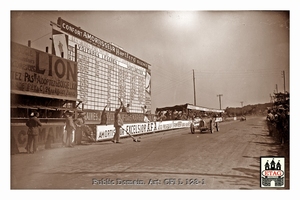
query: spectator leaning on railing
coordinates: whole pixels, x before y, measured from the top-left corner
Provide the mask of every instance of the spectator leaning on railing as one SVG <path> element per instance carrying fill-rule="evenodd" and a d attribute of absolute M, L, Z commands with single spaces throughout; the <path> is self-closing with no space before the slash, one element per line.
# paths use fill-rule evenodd
<path fill-rule="evenodd" d="M 271 109 L 268 110 L 268 113 L 266 119 L 270 136 L 273 136 L 282 144 L 286 143 L 289 139 L 289 111 L 288 106 L 287 106 L 280 105 L 275 108 Z"/>

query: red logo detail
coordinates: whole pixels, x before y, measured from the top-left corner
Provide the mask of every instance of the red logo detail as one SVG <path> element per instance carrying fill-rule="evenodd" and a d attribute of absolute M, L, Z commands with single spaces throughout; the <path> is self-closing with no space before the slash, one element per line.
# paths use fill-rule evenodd
<path fill-rule="evenodd" d="M 262 170 L 262 175 L 264 176 L 271 177 L 269 176 L 274 177 L 283 176 L 284 172 L 281 170 L 264 170 L 263 172 Z"/>

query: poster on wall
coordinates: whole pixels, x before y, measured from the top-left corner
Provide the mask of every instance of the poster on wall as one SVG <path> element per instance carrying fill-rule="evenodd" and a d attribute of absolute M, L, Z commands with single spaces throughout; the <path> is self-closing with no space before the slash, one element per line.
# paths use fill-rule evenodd
<path fill-rule="evenodd" d="M 53 52 L 52 53 L 57 56 L 67 58 L 68 50 L 68 36 L 54 29 L 53 28 L 53 33 L 52 37 L 53 41 L 53 49 L 52 47 Z"/>
<path fill-rule="evenodd" d="M 76 100 L 77 94 L 77 65 L 75 62 L 68 60 L 40 51 L 12 42 L 11 45 L 11 87 L 12 93 L 32 95 L 46 97 L 52 97 L 72 100 Z"/>

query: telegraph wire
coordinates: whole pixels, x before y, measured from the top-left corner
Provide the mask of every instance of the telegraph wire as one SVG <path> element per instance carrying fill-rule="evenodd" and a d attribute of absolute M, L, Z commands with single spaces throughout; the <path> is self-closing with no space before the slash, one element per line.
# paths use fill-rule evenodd
<path fill-rule="evenodd" d="M 32 43 L 48 35 L 52 33 L 53 32 L 50 32 L 36 39 L 31 41 Z"/>

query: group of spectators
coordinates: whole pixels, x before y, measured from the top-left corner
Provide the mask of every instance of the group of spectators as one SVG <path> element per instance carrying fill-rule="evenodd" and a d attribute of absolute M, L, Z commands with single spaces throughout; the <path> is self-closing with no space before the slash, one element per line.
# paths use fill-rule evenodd
<path fill-rule="evenodd" d="M 285 104 L 280 104 L 282 105 L 274 106 L 273 108 L 269 108 L 268 111 L 267 117 L 266 117 L 269 133 L 270 136 L 275 137 L 275 139 L 283 145 L 283 144 L 288 142 L 289 140 L 289 121 L 290 115 L 289 106 Z"/>
<path fill-rule="evenodd" d="M 172 110 L 167 110 L 165 111 L 160 111 L 156 112 L 155 116 L 157 121 L 174 120 L 186 120 L 188 118 L 186 113 L 182 111 Z"/>
<path fill-rule="evenodd" d="M 68 110 L 62 114 L 65 119 L 65 123 L 63 136 L 62 141 L 63 147 L 72 147 L 75 145 L 80 145 L 82 141 L 82 136 L 84 135 L 91 141 L 96 141 L 92 130 L 89 126 L 85 124 L 86 116 L 84 112 L 80 111 L 76 117 L 76 113 Z M 33 153 L 37 151 L 37 146 L 38 140 L 39 130 L 42 124 L 38 118 L 40 113 L 36 112 L 32 112 L 26 124 L 28 128 L 28 133 L 27 131 L 28 138 L 28 142 L 25 148 L 28 153 Z M 120 138 L 120 134 L 121 128 L 123 124 L 123 121 L 120 115 L 120 111 L 125 112 L 130 115 L 129 110 L 129 103 L 125 107 L 123 103 L 120 98 L 121 106 L 115 110 L 114 119 L 114 126 L 116 130 L 112 142 L 119 143 Z M 102 111 L 100 125 L 107 125 L 107 104 Z M 147 112 L 147 106 L 142 107 L 144 117 L 144 121 L 147 122 L 149 121 Z"/>
<path fill-rule="evenodd" d="M 74 113 L 70 111 L 66 111 L 64 115 L 66 120 L 65 123 L 65 131 L 63 135 L 63 146 L 68 147 L 73 147 L 75 144 L 78 145 L 82 144 L 82 138 L 83 134 L 89 139 L 92 141 L 95 141 L 95 138 L 94 138 L 92 129 L 87 125 L 85 124 L 86 118 L 86 114 L 83 112 L 79 112 L 78 116 L 74 119 Z"/>
<path fill-rule="evenodd" d="M 216 113 L 212 112 L 196 111 L 190 111 L 188 112 L 184 110 L 163 110 L 159 111 L 156 111 L 156 112 L 155 116 L 157 121 L 174 120 L 191 120 L 195 118 L 196 117 L 207 118 L 205 117 L 212 118 L 216 117 Z"/>
<path fill-rule="evenodd" d="M 74 113 L 70 111 L 66 111 L 63 116 L 65 117 L 65 123 L 63 136 L 62 141 L 63 146 L 66 147 L 73 147 L 75 144 L 80 145 L 82 141 L 82 137 L 83 133 L 91 140 L 95 141 L 94 137 L 92 136 L 93 132 L 91 128 L 85 124 L 85 113 L 81 111 L 75 119 L 75 113 Z M 27 132 L 28 138 L 27 143 L 25 148 L 27 151 L 27 153 L 33 153 L 37 151 L 38 149 L 37 145 L 38 143 L 39 130 L 42 126 L 42 124 L 39 119 L 39 113 L 35 111 L 36 112 L 31 112 L 31 113 L 27 122 L 26 123 L 27 128 L 28 126 L 28 130 Z"/>

